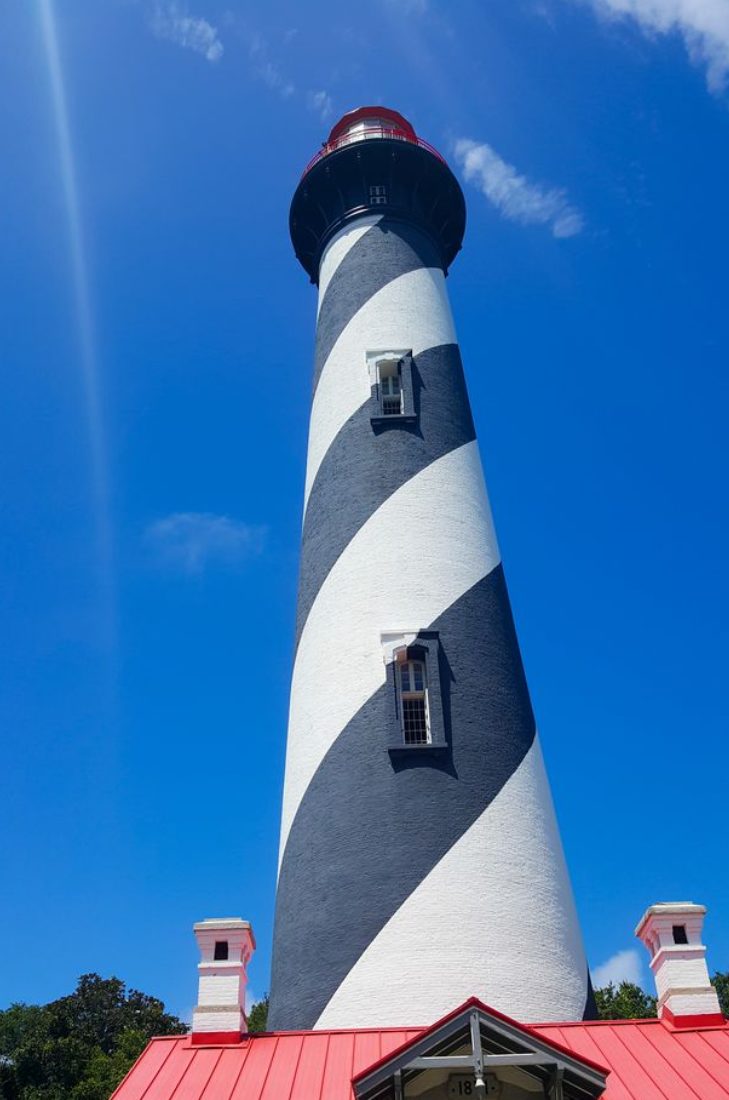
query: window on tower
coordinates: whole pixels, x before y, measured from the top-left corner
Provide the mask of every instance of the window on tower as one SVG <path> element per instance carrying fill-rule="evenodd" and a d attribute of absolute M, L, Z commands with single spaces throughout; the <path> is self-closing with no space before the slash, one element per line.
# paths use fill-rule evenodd
<path fill-rule="evenodd" d="M 371 389 L 370 406 L 370 417 L 373 429 L 377 433 L 393 429 L 407 429 L 417 422 L 417 406 L 414 389 L 414 364 L 411 350 L 390 348 L 366 352 L 366 363 Z"/>
<path fill-rule="evenodd" d="M 229 957 L 229 948 L 228 941 L 215 941 L 214 950 L 214 961 L 226 961 Z"/>
<path fill-rule="evenodd" d="M 385 631 L 381 634 L 387 689 L 383 695 L 383 721 L 386 732 L 388 751 L 396 758 L 413 754 L 434 754 L 434 758 L 448 749 L 449 741 L 447 733 L 449 719 L 442 689 L 443 658 L 438 631 L 416 630 Z"/>
<path fill-rule="evenodd" d="M 400 693 L 401 717 L 403 738 L 405 745 L 427 745 L 430 741 L 426 670 L 425 660 L 411 658 L 409 651 L 405 651 L 398 663 L 398 677 Z"/>
<path fill-rule="evenodd" d="M 370 185 L 369 190 L 369 199 L 370 205 L 383 205 L 387 203 L 387 188 L 383 185 Z"/>

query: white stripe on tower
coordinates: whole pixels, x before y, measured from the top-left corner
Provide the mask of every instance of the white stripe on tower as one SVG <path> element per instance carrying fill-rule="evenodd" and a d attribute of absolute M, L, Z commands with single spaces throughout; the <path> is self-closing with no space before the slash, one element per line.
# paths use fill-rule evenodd
<path fill-rule="evenodd" d="M 320 287 L 297 618 L 297 642 L 291 688 L 269 1022 L 275 1028 L 426 1024 L 473 993 L 524 1020 L 581 1018 L 588 999 L 587 968 L 506 591 L 445 284 L 445 270 L 460 245 L 464 221 L 462 193 L 446 165 L 420 146 L 411 135 L 358 140 L 330 150 L 303 178 L 292 204 L 291 231 L 299 258 Z M 400 724 L 394 666 L 382 636 L 399 635 L 426 656 L 432 734 L 427 745 L 406 745 Z M 395 351 L 408 386 L 407 416 L 381 417 L 367 359 Z M 367 210 L 373 197 L 383 206 L 376 216 Z"/>

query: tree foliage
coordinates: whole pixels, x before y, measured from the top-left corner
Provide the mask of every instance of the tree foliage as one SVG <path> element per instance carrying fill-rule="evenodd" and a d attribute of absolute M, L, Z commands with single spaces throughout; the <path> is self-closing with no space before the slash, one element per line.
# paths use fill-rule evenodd
<path fill-rule="evenodd" d="M 655 996 L 647 994 L 637 985 L 623 980 L 617 987 L 612 982 L 600 989 L 595 990 L 595 996 L 598 1012 L 598 1018 L 606 1020 L 623 1019 L 642 1019 L 657 1016 L 657 1002 Z"/>
<path fill-rule="evenodd" d="M 263 1032 L 267 1030 L 267 1022 L 269 1002 L 269 997 L 266 993 L 264 998 L 260 1001 L 253 1004 L 247 1017 L 248 1029 L 250 1033 Z"/>
<path fill-rule="evenodd" d="M 712 984 L 715 988 L 717 993 L 722 1014 L 726 1017 L 729 1017 L 729 972 L 717 972 L 711 979 Z"/>
<path fill-rule="evenodd" d="M 0 1097 L 4 1100 L 106 1100 L 153 1035 L 184 1034 L 187 1029 L 178 1018 L 166 1012 L 161 1001 L 135 990 L 128 990 L 123 982 L 116 978 L 103 979 L 97 974 L 82 975 L 74 993 L 43 1006 L 15 1004 L 0 1013 Z"/>
<path fill-rule="evenodd" d="M 595 990 L 595 995 L 599 1019 L 638 1019 L 657 1016 L 657 1002 L 656 997 L 645 993 L 639 986 L 629 982 L 622 982 L 616 987 L 612 982 L 603 988 Z M 717 992 L 721 1011 L 725 1017 L 729 1017 L 729 972 L 718 972 L 710 979 Z"/>

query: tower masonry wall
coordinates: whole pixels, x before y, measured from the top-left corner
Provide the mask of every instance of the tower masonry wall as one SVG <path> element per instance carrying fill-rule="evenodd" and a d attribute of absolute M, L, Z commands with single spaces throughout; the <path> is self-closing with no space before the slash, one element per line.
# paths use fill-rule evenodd
<path fill-rule="evenodd" d="M 322 259 L 301 557 L 295 659 L 292 677 L 269 1021 L 274 1028 L 424 1025 L 474 994 L 523 1020 L 580 1019 L 589 996 L 587 968 L 506 590 L 441 262 L 431 237 L 407 221 L 369 215 L 353 221 L 328 244 Z M 396 634 L 437 638 L 437 667 L 428 666 L 428 678 L 437 677 L 445 743 L 393 751 L 392 702 L 384 637 Z M 413 416 L 387 422 L 373 415 L 373 353 L 411 352 Z"/>

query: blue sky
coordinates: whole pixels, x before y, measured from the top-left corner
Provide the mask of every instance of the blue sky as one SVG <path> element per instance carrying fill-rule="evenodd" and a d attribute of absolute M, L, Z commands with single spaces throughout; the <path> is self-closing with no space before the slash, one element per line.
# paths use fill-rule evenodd
<path fill-rule="evenodd" d="M 391 104 L 450 159 L 465 186 L 470 224 L 449 283 L 512 600 L 592 967 L 649 981 L 632 929 L 648 903 L 681 897 L 708 904 L 709 967 L 729 970 L 729 888 L 726 874 L 727 670 L 727 356 L 726 260 L 729 243 L 729 5 L 726 0 L 382 0 L 352 9 L 326 0 L 238 4 L 228 0 L 10 0 L 0 17 L 3 370 L 0 622 L 3 636 L 0 723 L 3 729 L 0 1002 L 49 1000 L 70 990 L 81 971 L 114 973 L 187 1015 L 196 995 L 194 919 L 233 914 L 251 919 L 259 942 L 250 977 L 256 995 L 267 989 L 316 295 L 293 256 L 287 232 L 288 205 L 300 172 L 340 113 L 362 103 Z"/>

